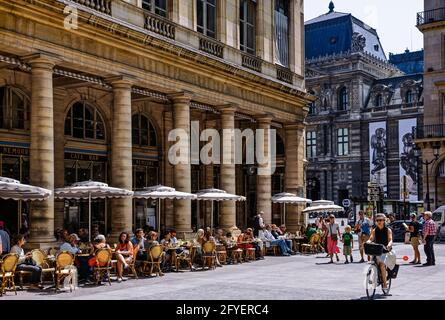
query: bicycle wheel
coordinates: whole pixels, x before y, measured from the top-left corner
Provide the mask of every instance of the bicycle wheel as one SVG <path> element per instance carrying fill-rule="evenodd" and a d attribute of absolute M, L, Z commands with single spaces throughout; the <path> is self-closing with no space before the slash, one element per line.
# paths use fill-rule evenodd
<path fill-rule="evenodd" d="M 375 265 L 371 265 L 368 270 L 366 274 L 366 280 L 365 287 L 367 296 L 370 301 L 374 298 L 376 290 L 378 283 L 378 270 L 376 266 Z"/>

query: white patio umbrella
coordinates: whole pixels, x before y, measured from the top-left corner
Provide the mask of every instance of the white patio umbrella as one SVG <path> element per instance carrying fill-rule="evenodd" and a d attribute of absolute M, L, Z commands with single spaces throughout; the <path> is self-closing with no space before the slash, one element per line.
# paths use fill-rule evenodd
<path fill-rule="evenodd" d="M 89 226 L 89 237 L 91 242 L 91 200 L 94 199 L 117 198 L 122 198 L 129 197 L 133 196 L 133 191 L 128 190 L 119 188 L 109 187 L 108 184 L 94 181 L 87 181 L 75 183 L 69 187 L 59 188 L 54 190 L 55 198 L 60 199 L 73 199 L 77 200 L 84 199 L 88 199 L 88 206 L 89 216 L 88 220 Z"/>
<path fill-rule="evenodd" d="M 160 201 L 163 199 L 175 199 L 180 200 L 191 199 L 195 199 L 198 197 L 194 194 L 177 191 L 173 188 L 161 185 L 156 186 L 148 187 L 141 191 L 134 192 L 134 198 L 141 199 L 154 199 L 158 200 L 158 211 L 157 218 L 158 232 L 160 232 L 160 224 L 161 210 Z"/>
<path fill-rule="evenodd" d="M 247 199 L 243 196 L 241 196 L 228 193 L 226 191 L 212 188 L 213 189 L 205 189 L 201 190 L 196 193 L 197 197 L 197 200 L 206 201 L 211 201 L 211 226 L 209 227 L 213 228 L 213 202 L 216 201 L 244 201 Z"/>
<path fill-rule="evenodd" d="M 272 198 L 272 202 L 275 203 L 282 203 L 283 205 L 283 222 L 285 225 L 286 221 L 286 204 L 305 204 L 312 203 L 312 200 L 296 196 L 295 194 L 283 192 L 284 193 L 279 193 L 273 196 Z"/>
<path fill-rule="evenodd" d="M 16 180 L 10 178 L 0 177 L 0 198 L 7 200 L 9 199 L 16 200 L 32 201 L 36 200 L 40 201 L 48 199 L 52 194 L 51 190 L 45 189 L 40 187 L 23 184 Z"/>
<path fill-rule="evenodd" d="M 317 201 L 313 201 L 310 207 L 307 208 L 303 210 L 303 213 L 316 212 L 335 212 L 344 211 L 344 208 L 340 206 L 336 205 L 335 205 L 333 201 L 323 200 L 319 200 Z"/>

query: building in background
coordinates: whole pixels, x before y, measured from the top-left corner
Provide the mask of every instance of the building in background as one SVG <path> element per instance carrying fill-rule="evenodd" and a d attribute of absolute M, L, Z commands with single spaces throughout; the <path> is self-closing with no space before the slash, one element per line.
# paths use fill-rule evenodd
<path fill-rule="evenodd" d="M 417 26 L 424 36 L 424 99 L 425 103 L 424 112 L 424 124 L 418 126 L 415 132 L 416 144 L 421 148 L 424 165 L 424 170 L 429 171 L 424 176 L 424 196 L 425 202 L 429 202 L 428 208 L 434 209 L 445 204 L 445 83 L 445 0 L 424 0 L 424 11 L 417 14 Z"/>
<path fill-rule="evenodd" d="M 380 42 L 377 31 L 350 14 L 336 12 L 331 1 L 329 8 L 329 12 L 305 23 L 306 83 L 307 90 L 318 98 L 310 105 L 306 133 L 307 181 L 307 196 L 314 200 L 323 199 L 332 200 L 341 205 L 344 199 L 351 199 L 356 209 L 373 206 L 367 200 L 367 186 L 369 181 L 380 184 L 383 193 L 382 200 L 378 205 L 379 211 L 390 213 L 400 213 L 410 209 L 406 202 L 411 201 L 413 209 L 417 206 L 421 187 L 418 182 L 419 168 L 414 157 L 412 128 L 422 121 L 423 105 L 423 87 L 421 70 L 422 60 L 422 52 L 410 52 L 394 55 L 388 60 Z M 408 193 L 403 192 L 405 186 Z"/>
<path fill-rule="evenodd" d="M 214 214 L 218 225 L 224 228 L 245 227 L 258 210 L 265 211 L 265 222 L 278 222 L 280 207 L 272 207 L 271 196 L 273 192 L 288 191 L 302 195 L 304 190 L 304 121 L 310 96 L 304 90 L 303 21 L 303 0 L 225 0 L 173 0 L 169 1 L 139 0 L 94 0 L 90 1 L 28 0 L 0 1 L 0 157 L 1 175 L 50 189 L 66 186 L 78 181 L 93 180 L 105 182 L 112 186 L 135 190 L 158 184 L 172 186 L 181 191 L 191 192 L 212 187 L 247 196 L 248 202 L 237 204 L 226 202 L 216 207 L 212 214 L 209 203 L 184 200 L 163 202 L 161 221 L 155 221 L 155 204 L 123 199 L 93 201 L 93 223 L 101 232 L 113 235 L 147 225 L 160 225 L 164 229 L 173 227 L 185 233 L 210 224 L 210 215 Z M 255 166 L 186 164 L 173 166 L 168 162 L 169 132 L 176 127 L 191 132 L 190 121 L 199 121 L 198 133 L 207 128 L 226 129 L 236 128 L 277 129 L 277 169 L 273 177 L 256 175 Z M 67 228 L 72 232 L 88 226 L 87 203 L 72 201 L 56 201 L 52 198 L 29 205 L 9 200 L 0 200 L 0 217 L 13 232 L 18 232 L 23 214 L 29 215 L 30 241 L 33 246 L 44 246 L 54 242 L 54 228 Z M 289 229 L 295 229 L 299 223 L 298 207 L 288 207 Z"/>

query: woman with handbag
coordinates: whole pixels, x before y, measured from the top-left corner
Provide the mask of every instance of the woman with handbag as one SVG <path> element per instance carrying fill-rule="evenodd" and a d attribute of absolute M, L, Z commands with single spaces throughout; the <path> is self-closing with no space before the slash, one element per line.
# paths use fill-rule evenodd
<path fill-rule="evenodd" d="M 328 234 L 327 240 L 328 242 L 327 246 L 328 248 L 328 253 L 330 258 L 330 262 L 328 263 L 333 263 L 333 258 L 334 254 L 335 254 L 337 262 L 339 261 L 339 256 L 337 255 L 341 252 L 340 251 L 337 245 L 339 239 L 340 241 L 341 237 L 340 230 L 338 223 L 335 222 L 335 217 L 332 213 L 329 217 L 329 223 L 327 224 Z"/>
<path fill-rule="evenodd" d="M 31 272 L 31 280 L 29 288 L 31 290 L 36 290 L 43 289 L 43 286 L 41 284 L 41 279 L 42 271 L 41 267 L 36 265 L 36 264 L 32 258 L 32 252 L 24 253 L 23 247 L 26 242 L 24 235 L 17 235 L 15 239 L 15 245 L 11 249 L 10 253 L 18 254 L 19 258 L 18 263 L 16 269 L 18 271 L 27 271 Z"/>

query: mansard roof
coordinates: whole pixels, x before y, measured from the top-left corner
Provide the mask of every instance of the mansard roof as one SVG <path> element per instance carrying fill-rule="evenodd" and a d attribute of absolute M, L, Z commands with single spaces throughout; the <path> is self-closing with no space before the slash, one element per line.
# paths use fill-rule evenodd
<path fill-rule="evenodd" d="M 389 53 L 389 62 L 398 67 L 402 71 L 407 74 L 414 74 L 423 73 L 424 69 L 424 51 L 422 50 L 410 52 L 411 51 L 407 50 L 403 53 L 399 54 L 395 54 Z"/>
<path fill-rule="evenodd" d="M 331 1 L 329 12 L 325 14 L 305 22 L 305 49 L 306 59 L 311 59 L 323 56 L 327 56 L 344 52 L 353 51 L 363 51 L 386 61 L 387 59 L 376 30 L 355 17 L 348 13 L 343 13 L 334 11 L 334 6 Z"/>

